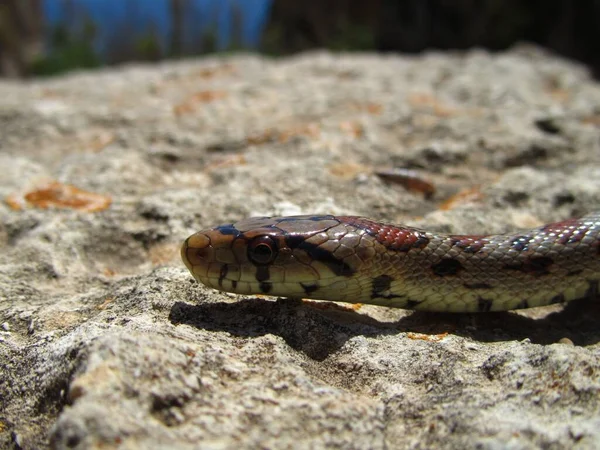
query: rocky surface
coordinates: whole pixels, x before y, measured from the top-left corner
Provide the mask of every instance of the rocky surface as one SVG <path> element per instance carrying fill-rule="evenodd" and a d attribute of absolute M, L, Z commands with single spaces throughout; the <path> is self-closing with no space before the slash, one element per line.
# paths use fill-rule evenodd
<path fill-rule="evenodd" d="M 194 282 L 177 255 L 181 240 L 199 229 L 253 215 L 309 213 L 359 214 L 449 232 L 499 232 L 579 215 L 600 207 L 600 87 L 583 68 L 533 48 L 523 47 L 504 53 L 428 54 L 418 57 L 312 53 L 279 61 L 241 55 L 224 58 L 128 67 L 25 83 L 0 82 L 0 448 L 241 448 L 597 448 L 600 443 L 600 308 L 592 303 L 483 315 L 448 315 L 264 297 L 239 297 L 213 291 Z M 436 189 L 429 193 L 380 179 L 377 169 L 410 168 Z"/>

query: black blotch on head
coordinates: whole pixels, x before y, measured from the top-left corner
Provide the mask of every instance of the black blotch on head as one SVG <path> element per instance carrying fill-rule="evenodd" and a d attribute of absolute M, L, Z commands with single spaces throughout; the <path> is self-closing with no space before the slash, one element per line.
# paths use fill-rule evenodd
<path fill-rule="evenodd" d="M 344 276 L 348 277 L 354 275 L 354 270 L 345 262 L 336 258 L 332 253 L 316 245 L 308 243 L 305 240 L 295 247 L 304 251 L 315 261 L 319 261 L 326 266 L 337 276 Z"/>
<path fill-rule="evenodd" d="M 465 283 L 462 285 L 466 288 L 471 289 L 491 289 L 494 287 L 493 286 L 487 283 L 481 282 L 483 283 Z"/>
<path fill-rule="evenodd" d="M 527 249 L 530 239 L 530 237 L 526 236 L 516 236 L 511 242 L 511 244 L 512 248 L 518 251 L 522 251 Z"/>
<path fill-rule="evenodd" d="M 218 227 L 214 229 L 224 235 L 229 235 L 238 236 L 242 233 L 241 232 L 235 228 L 233 224 L 227 224 L 219 226 Z"/>
<path fill-rule="evenodd" d="M 223 264 L 223 266 L 221 268 L 218 280 L 218 284 L 221 288 L 222 287 L 223 281 L 227 275 L 228 271 L 228 264 Z"/>
<path fill-rule="evenodd" d="M 268 265 L 263 265 L 259 266 L 256 266 L 256 273 L 255 277 L 257 281 L 262 282 L 269 280 L 270 276 L 269 267 Z"/>
<path fill-rule="evenodd" d="M 300 283 L 306 294 L 309 295 L 318 290 L 319 288 L 318 284 L 314 283 Z"/>
<path fill-rule="evenodd" d="M 389 289 L 393 280 L 391 276 L 383 274 L 373 279 L 372 283 L 372 287 L 373 295 L 380 293 Z"/>
<path fill-rule="evenodd" d="M 271 291 L 273 286 L 272 283 L 268 282 L 261 282 L 259 285 L 260 291 L 266 294 L 267 294 Z"/>
<path fill-rule="evenodd" d="M 479 296 L 477 300 L 478 304 L 478 311 L 481 312 L 489 312 L 491 309 L 493 305 L 493 300 L 484 298 Z"/>
<path fill-rule="evenodd" d="M 285 236 L 285 242 L 287 246 L 291 249 L 294 249 L 298 247 L 304 242 L 306 238 L 304 235 L 289 233 L 288 232 Z"/>
<path fill-rule="evenodd" d="M 448 258 L 447 259 L 443 259 L 439 262 L 431 266 L 433 273 L 438 276 L 450 276 L 458 274 L 464 268 L 460 262 L 454 259 Z"/>

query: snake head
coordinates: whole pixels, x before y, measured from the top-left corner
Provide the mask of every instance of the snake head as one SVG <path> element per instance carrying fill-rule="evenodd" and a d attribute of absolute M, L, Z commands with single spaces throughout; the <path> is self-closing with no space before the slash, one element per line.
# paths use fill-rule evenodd
<path fill-rule="evenodd" d="M 362 263 L 356 252 L 363 232 L 355 228 L 350 229 L 332 216 L 292 216 L 288 217 L 257 217 L 200 231 L 187 238 L 182 246 L 181 255 L 185 264 L 197 281 L 215 289 L 240 294 L 263 294 L 294 297 L 328 298 L 341 292 L 352 293 L 348 288 L 349 280 Z"/>

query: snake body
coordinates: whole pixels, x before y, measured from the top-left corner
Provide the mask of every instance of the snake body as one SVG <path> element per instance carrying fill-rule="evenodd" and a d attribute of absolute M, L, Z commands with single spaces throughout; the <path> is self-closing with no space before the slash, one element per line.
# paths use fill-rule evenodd
<path fill-rule="evenodd" d="M 578 219 L 571 219 L 520 232 L 486 236 L 437 234 L 416 228 L 391 224 L 354 216 L 317 215 L 251 218 L 201 231 L 187 238 L 181 249 L 182 259 L 195 278 L 209 287 L 239 294 L 258 294 L 371 304 L 428 311 L 467 312 L 501 311 L 562 303 L 581 298 L 596 298 L 600 277 L 600 211 Z"/>

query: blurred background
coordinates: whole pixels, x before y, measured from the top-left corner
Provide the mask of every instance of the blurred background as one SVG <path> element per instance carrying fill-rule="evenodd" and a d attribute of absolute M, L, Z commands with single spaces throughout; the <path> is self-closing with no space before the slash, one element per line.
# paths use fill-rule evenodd
<path fill-rule="evenodd" d="M 463 49 L 478 47 L 495 51 L 505 49 L 518 42 L 533 42 L 564 56 L 587 63 L 597 77 L 600 73 L 600 0 L 275 0 L 0 0 L 0 77 L 48 76 L 79 68 L 92 68 L 132 61 L 151 61 L 244 50 L 273 55 L 285 55 L 311 49 L 322 48 L 338 51 L 362 51 L 415 53 L 430 49 Z"/>

